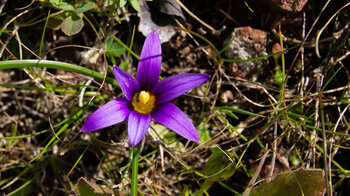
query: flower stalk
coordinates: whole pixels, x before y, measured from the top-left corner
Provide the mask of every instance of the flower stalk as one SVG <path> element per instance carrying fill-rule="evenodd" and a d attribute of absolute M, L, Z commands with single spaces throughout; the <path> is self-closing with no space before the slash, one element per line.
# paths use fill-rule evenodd
<path fill-rule="evenodd" d="M 139 145 L 137 145 L 132 147 L 132 170 L 131 187 L 131 196 L 137 196 L 138 191 L 137 186 L 138 168 L 138 161 L 139 149 Z"/>

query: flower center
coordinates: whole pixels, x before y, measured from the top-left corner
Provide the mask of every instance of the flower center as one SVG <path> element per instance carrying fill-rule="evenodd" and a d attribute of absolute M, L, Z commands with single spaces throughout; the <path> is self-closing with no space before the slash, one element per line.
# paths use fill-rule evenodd
<path fill-rule="evenodd" d="M 155 96 L 151 94 L 147 91 L 142 91 L 140 92 L 135 94 L 133 98 L 132 104 L 134 108 L 138 113 L 143 114 L 148 114 L 152 112 L 155 106 Z"/>

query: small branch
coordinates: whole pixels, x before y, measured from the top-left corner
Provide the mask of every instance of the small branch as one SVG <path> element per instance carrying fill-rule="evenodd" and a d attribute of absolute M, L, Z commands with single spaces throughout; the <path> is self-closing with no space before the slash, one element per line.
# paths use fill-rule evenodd
<path fill-rule="evenodd" d="M 265 146 L 266 152 L 261 159 L 257 168 L 254 174 L 249 182 L 248 186 L 247 187 L 243 193 L 242 195 L 245 196 L 249 196 L 252 188 L 258 177 L 260 173 L 265 161 L 268 154 L 267 147 L 267 145 Z"/>
<path fill-rule="evenodd" d="M 277 143 L 278 145 L 277 140 L 277 134 L 278 124 L 277 120 L 274 124 L 274 135 L 273 139 L 274 137 L 273 148 L 273 154 L 271 162 L 271 168 L 270 166 L 269 174 L 267 182 L 270 182 L 272 179 L 273 174 L 276 160 L 277 152 L 276 154 L 277 150 L 277 146 L 278 148 Z"/>
<path fill-rule="evenodd" d="M 182 8 L 183 9 L 192 17 L 200 23 L 207 28 L 213 32 L 211 33 L 215 33 L 216 31 L 215 29 L 203 21 L 194 14 L 184 5 L 179 1 L 181 0 L 176 0 L 177 2 Z"/>

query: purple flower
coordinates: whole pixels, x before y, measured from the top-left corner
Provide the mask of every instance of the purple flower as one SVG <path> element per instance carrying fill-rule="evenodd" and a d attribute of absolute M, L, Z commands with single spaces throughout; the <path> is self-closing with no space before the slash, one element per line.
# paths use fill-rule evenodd
<path fill-rule="evenodd" d="M 130 142 L 134 146 L 138 144 L 145 135 L 149 127 L 152 118 L 188 140 L 199 141 L 199 137 L 195 127 L 187 116 L 177 107 L 169 101 L 183 94 L 208 80 L 210 76 L 206 74 L 192 73 L 181 74 L 169 77 L 159 82 L 162 55 L 161 50 L 161 44 L 156 30 L 153 30 L 146 38 L 140 57 L 136 80 L 133 76 L 116 66 L 113 67 L 114 74 L 125 96 L 126 97 L 117 98 L 105 104 L 88 117 L 80 131 L 83 132 L 89 132 L 94 131 L 128 120 L 128 134 Z"/>

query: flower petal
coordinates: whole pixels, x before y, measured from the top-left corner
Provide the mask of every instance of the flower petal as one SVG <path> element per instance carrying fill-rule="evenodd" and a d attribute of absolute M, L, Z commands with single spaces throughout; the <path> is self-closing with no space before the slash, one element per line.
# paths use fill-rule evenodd
<path fill-rule="evenodd" d="M 130 142 L 133 146 L 137 145 L 145 135 L 150 125 L 151 119 L 151 115 L 149 114 L 145 115 L 137 113 L 139 112 L 133 111 L 129 114 L 128 121 L 128 134 Z"/>
<path fill-rule="evenodd" d="M 127 119 L 128 116 L 130 112 L 130 110 L 128 107 L 128 101 L 124 98 L 117 98 L 107 103 L 94 112 L 88 117 L 80 131 L 81 132 L 91 132 L 119 123 Z"/>
<path fill-rule="evenodd" d="M 210 76 L 206 74 L 194 73 L 188 73 L 184 74 L 181 74 L 169 77 L 159 82 L 155 87 L 152 92 L 153 95 L 154 93 L 157 97 L 157 103 L 164 103 L 169 101 L 183 94 L 201 84 L 210 78 Z"/>
<path fill-rule="evenodd" d="M 186 139 L 194 141 L 199 141 L 199 136 L 197 131 L 195 127 L 185 113 L 184 113 L 177 107 L 174 104 L 170 103 L 165 103 L 165 104 L 158 106 L 157 110 L 152 114 L 152 116 L 155 120 L 164 125 Z"/>
<path fill-rule="evenodd" d="M 143 90 L 147 90 L 151 91 L 153 88 L 158 82 L 160 73 L 161 63 L 162 58 L 161 43 L 158 35 L 155 29 L 146 37 L 140 57 L 139 63 L 138 64 L 137 79 L 141 89 Z"/>
<path fill-rule="evenodd" d="M 139 85 L 136 79 L 130 74 L 121 69 L 117 66 L 114 66 L 113 69 L 114 74 L 126 98 L 131 102 L 133 98 L 134 93 L 138 92 L 140 89 Z"/>

